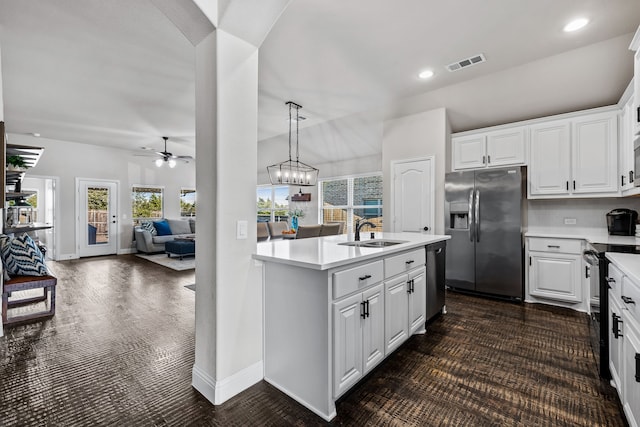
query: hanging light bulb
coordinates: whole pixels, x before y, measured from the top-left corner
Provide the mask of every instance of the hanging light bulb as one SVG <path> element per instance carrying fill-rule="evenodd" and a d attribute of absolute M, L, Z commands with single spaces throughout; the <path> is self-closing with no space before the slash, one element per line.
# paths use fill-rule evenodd
<path fill-rule="evenodd" d="M 319 170 L 316 168 L 299 161 L 299 121 L 300 123 L 299 109 L 303 107 L 291 101 L 285 102 L 289 107 L 289 159 L 285 161 L 269 166 L 267 168 L 271 184 L 292 183 L 303 186 L 316 186 Z M 292 144 L 292 122 L 296 122 L 296 161 L 292 160 L 291 150 Z M 295 107 L 295 119 L 292 115 L 292 111 Z"/>
<path fill-rule="evenodd" d="M 176 161 L 174 159 L 170 159 L 168 162 L 168 164 L 170 168 L 174 168 L 176 165 Z"/>
<path fill-rule="evenodd" d="M 163 162 L 163 159 L 157 159 L 155 160 L 155 164 L 157 167 L 161 167 Z"/>

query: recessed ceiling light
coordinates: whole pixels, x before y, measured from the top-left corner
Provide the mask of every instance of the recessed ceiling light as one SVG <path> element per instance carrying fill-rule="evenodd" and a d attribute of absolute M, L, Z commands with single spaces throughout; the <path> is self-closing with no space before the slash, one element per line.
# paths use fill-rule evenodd
<path fill-rule="evenodd" d="M 33 133 L 31 134 L 35 137 L 39 137 L 42 135 L 39 133 Z"/>
<path fill-rule="evenodd" d="M 420 72 L 418 76 L 421 79 L 428 79 L 434 76 L 434 72 L 431 70 L 425 70 L 421 72 Z"/>
<path fill-rule="evenodd" d="M 565 26 L 563 30 L 566 32 L 572 32 L 580 29 L 587 25 L 589 22 L 589 20 L 585 18 L 579 18 L 570 22 L 566 25 Z"/>

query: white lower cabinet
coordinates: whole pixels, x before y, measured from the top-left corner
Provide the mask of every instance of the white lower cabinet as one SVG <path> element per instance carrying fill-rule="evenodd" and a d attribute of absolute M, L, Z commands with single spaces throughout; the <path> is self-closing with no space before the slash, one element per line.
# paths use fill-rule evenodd
<path fill-rule="evenodd" d="M 624 342 L 623 367 L 622 366 L 624 376 L 623 385 L 623 396 L 621 397 L 625 414 L 628 422 L 631 427 L 636 427 L 640 426 L 640 325 L 629 319 L 626 321 L 630 324 L 625 329 Z"/>
<path fill-rule="evenodd" d="M 624 337 L 623 328 L 622 311 L 618 300 L 613 292 L 609 289 L 609 298 L 608 317 L 610 326 L 609 331 L 609 367 L 613 382 L 620 395 L 621 401 L 623 392 L 621 385 L 621 375 L 623 348 L 623 341 Z"/>
<path fill-rule="evenodd" d="M 333 304 L 334 330 L 334 393 L 336 397 L 340 395 L 354 384 L 384 358 L 384 300 L 383 285 L 379 284 L 362 293 L 345 298 Z"/>
<path fill-rule="evenodd" d="M 425 266 L 412 271 L 407 274 L 403 274 L 385 282 L 385 302 L 386 306 L 385 319 L 385 354 L 391 353 L 411 335 L 415 333 L 424 331 L 426 319 L 426 291 Z"/>
<path fill-rule="evenodd" d="M 530 252 L 530 268 L 529 272 L 530 288 L 530 294 L 537 297 L 569 302 L 574 303 L 582 302 L 581 262 L 581 256 L 572 254 L 544 253 Z"/>

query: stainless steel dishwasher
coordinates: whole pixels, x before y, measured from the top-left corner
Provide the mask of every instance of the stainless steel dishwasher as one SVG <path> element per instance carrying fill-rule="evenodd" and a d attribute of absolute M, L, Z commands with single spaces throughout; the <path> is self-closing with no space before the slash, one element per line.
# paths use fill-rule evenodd
<path fill-rule="evenodd" d="M 446 313 L 445 298 L 445 282 L 446 260 L 446 241 L 442 241 L 436 243 L 430 244 L 426 246 L 426 279 L 427 293 L 426 298 L 427 316 L 427 320 L 431 319 L 439 313 Z"/>

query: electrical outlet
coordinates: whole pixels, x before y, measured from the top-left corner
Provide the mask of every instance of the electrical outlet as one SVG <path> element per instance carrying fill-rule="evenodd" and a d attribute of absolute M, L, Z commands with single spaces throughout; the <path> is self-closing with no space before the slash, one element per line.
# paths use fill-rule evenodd
<path fill-rule="evenodd" d="M 577 223 L 577 222 L 576 218 L 564 218 L 564 224 L 567 225 L 576 225 Z"/>

